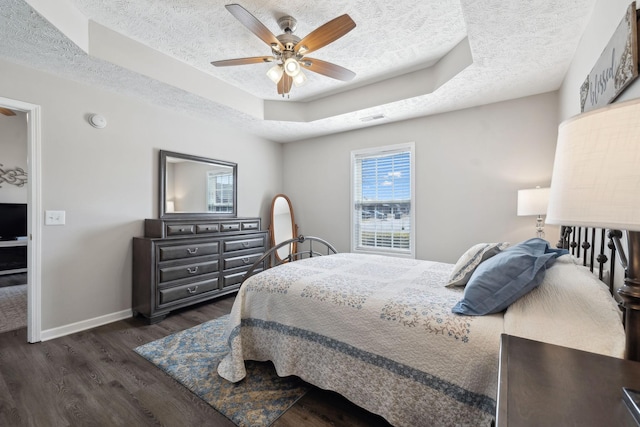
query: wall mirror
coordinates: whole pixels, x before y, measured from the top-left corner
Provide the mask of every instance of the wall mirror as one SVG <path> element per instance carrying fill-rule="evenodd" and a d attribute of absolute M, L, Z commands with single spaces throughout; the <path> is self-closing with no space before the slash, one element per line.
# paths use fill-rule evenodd
<path fill-rule="evenodd" d="M 297 237 L 298 233 L 298 228 L 295 222 L 292 205 L 290 200 L 285 194 L 277 194 L 272 201 L 271 210 L 270 239 L 271 248 L 287 240 Z M 284 260 L 292 253 L 297 252 L 296 243 L 291 243 L 293 244 L 284 246 L 275 252 L 277 262 Z"/>
<path fill-rule="evenodd" d="M 218 160 L 167 151 L 160 150 L 159 174 L 160 178 L 159 212 L 160 218 L 184 217 L 235 217 L 237 213 L 237 164 Z"/>

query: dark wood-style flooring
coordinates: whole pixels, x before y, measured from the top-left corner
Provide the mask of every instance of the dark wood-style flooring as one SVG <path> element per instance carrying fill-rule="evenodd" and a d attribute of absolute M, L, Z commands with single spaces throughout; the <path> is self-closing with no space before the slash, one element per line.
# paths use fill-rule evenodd
<path fill-rule="evenodd" d="M 234 426 L 230 421 L 177 382 L 133 351 L 135 347 L 196 325 L 230 312 L 235 297 L 231 296 L 172 313 L 160 323 L 149 325 L 140 319 L 131 318 L 45 342 L 33 344 L 27 344 L 26 328 L 0 334 L 0 426 Z M 314 388 L 274 423 L 274 427 L 323 426 L 389 426 L 383 419 L 359 408 L 337 394 Z"/>

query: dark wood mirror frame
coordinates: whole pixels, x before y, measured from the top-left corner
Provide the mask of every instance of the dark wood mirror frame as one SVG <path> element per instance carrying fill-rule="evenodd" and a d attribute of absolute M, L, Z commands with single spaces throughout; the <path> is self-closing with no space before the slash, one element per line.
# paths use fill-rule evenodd
<path fill-rule="evenodd" d="M 163 150 L 160 150 L 159 155 L 159 218 L 163 219 L 178 218 L 232 218 L 237 216 L 237 164 L 232 162 L 217 160 L 209 158 Z M 232 205 L 231 210 L 224 212 L 214 212 L 202 210 L 171 212 L 167 208 L 167 164 L 168 158 L 174 158 L 201 164 L 210 165 L 216 167 L 225 167 L 229 168 L 232 175 Z"/>

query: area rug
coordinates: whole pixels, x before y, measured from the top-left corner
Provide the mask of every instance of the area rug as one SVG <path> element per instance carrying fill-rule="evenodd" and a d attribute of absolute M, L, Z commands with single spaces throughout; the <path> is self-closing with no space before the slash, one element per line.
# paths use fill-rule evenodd
<path fill-rule="evenodd" d="M 221 378 L 217 373 L 217 366 L 228 350 L 223 336 L 228 317 L 227 315 L 138 347 L 133 350 L 161 369 L 239 426 L 244 427 L 257 427 L 270 425 L 309 390 L 310 386 L 296 377 L 278 377 L 271 362 L 246 362 L 247 375 L 245 379 L 235 384 Z"/>

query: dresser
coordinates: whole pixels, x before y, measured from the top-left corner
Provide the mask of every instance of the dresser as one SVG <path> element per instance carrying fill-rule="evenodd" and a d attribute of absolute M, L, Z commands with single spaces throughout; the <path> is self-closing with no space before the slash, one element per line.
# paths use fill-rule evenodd
<path fill-rule="evenodd" d="M 640 362 L 630 361 L 502 334 L 499 377 L 496 427 L 581 426 L 622 426 L 637 427 L 635 420 L 623 401 L 623 387 L 640 390 Z"/>
<path fill-rule="evenodd" d="M 267 232 L 261 230 L 261 218 L 230 218 L 213 220 L 157 219 L 145 219 L 145 237 L 134 237 L 133 245 L 133 314 L 143 316 L 151 323 L 155 323 L 163 319 L 173 310 L 208 300 L 237 291 L 240 286 L 247 271 L 265 252 L 267 241 Z"/>

